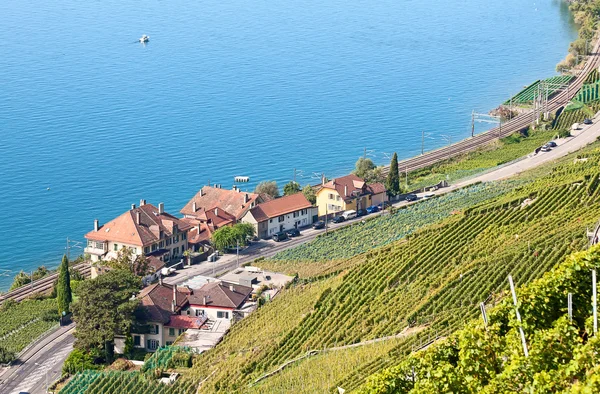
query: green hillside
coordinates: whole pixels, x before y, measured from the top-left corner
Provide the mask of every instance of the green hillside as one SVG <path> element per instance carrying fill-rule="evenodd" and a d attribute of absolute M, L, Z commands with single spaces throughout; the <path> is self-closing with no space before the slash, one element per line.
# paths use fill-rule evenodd
<path fill-rule="evenodd" d="M 600 348 L 600 338 L 594 335 L 592 313 L 592 290 L 591 269 L 600 269 L 600 247 L 595 247 L 587 252 L 579 252 L 571 256 L 557 267 L 529 285 L 517 289 L 522 324 L 517 320 L 513 300 L 508 296 L 489 312 L 487 326 L 481 318 L 446 339 L 439 341 L 423 351 L 415 353 L 399 365 L 374 375 L 358 392 L 365 394 L 420 393 L 439 393 L 443 392 L 464 393 L 512 393 L 516 392 L 557 393 L 596 393 L 600 391 L 600 368 L 597 359 Z M 567 296 L 570 292 L 573 298 L 572 320 L 567 314 Z M 527 357 L 523 347 L 519 331 L 521 326 L 526 338 Z"/>
<path fill-rule="evenodd" d="M 436 337 L 450 334 L 478 316 L 480 302 L 498 299 L 507 287 L 506 276 L 512 273 L 517 284 L 524 284 L 540 277 L 568 255 L 587 246 L 585 228 L 594 225 L 600 216 L 598 180 L 600 152 L 597 146 L 578 153 L 585 161 L 570 156 L 558 163 L 539 168 L 511 181 L 492 184 L 503 193 L 469 201 L 472 207 L 438 219 L 442 221 L 414 231 L 409 237 L 351 258 L 344 258 L 337 249 L 320 248 L 323 260 L 317 261 L 314 250 L 307 248 L 305 257 L 297 251 L 296 261 L 269 260 L 261 263 L 265 268 L 302 273 L 297 284 L 233 328 L 224 341 L 214 349 L 200 356 L 193 368 L 197 380 L 208 378 L 201 388 L 201 392 L 331 392 L 337 385 L 349 390 L 359 388 L 372 373 L 400 363 L 414 350 Z M 289 361 L 305 355 L 309 350 L 313 355 L 291 363 L 281 372 L 252 385 L 254 381 Z M 395 215 L 407 215 L 401 211 L 382 220 L 381 226 L 388 225 L 387 231 L 394 232 Z M 366 341 L 402 333 L 407 334 L 399 338 L 373 343 Z M 355 242 L 360 242 L 365 235 L 360 226 L 354 226 Z M 363 342 L 370 350 L 339 347 Z M 336 248 L 352 247 L 351 233 Z M 487 192 L 487 186 L 473 193 Z M 339 252 L 337 259 L 327 259 Z"/>

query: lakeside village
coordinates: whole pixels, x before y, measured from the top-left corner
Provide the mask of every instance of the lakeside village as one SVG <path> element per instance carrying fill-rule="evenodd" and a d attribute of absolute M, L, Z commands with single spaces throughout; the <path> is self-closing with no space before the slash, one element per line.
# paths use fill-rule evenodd
<path fill-rule="evenodd" d="M 352 219 L 385 208 L 389 197 L 385 185 L 380 182 L 369 183 L 355 174 L 329 180 L 323 177 L 320 185 L 312 187 L 312 193 L 303 192 L 295 182 L 286 185 L 285 195 L 279 198 L 276 184 L 268 182 L 262 183 L 275 188 L 262 193 L 259 186 L 255 192 L 245 192 L 235 185 L 230 190 L 219 185 L 203 186 L 179 212 L 184 216 L 179 218 L 166 212 L 162 202 L 156 206 L 142 200 L 120 216 L 105 223 L 95 220 L 93 230 L 85 235 L 87 242 L 85 253 L 91 262 L 91 277 L 95 278 L 112 269 L 111 262 L 124 259 L 138 268 L 134 271 L 140 276 L 145 287 L 137 295 L 139 302 L 136 316 L 142 316 L 142 321 L 134 324 L 130 334 L 116 335 L 114 342 L 114 353 L 125 354 L 128 341 L 138 351 L 153 352 L 162 347 L 176 344 L 201 352 L 215 346 L 234 324 L 277 295 L 282 287 L 295 279 L 290 276 L 268 271 L 249 265 L 238 267 L 217 278 L 201 275 L 185 278 L 182 284 L 168 284 L 168 277 L 179 269 L 184 270 L 205 261 L 214 262 L 219 258 L 219 251 L 239 251 L 240 247 L 262 240 L 273 243 L 299 236 L 304 229 L 325 230 L 328 219 L 338 222 Z M 394 189 L 400 189 L 397 180 Z"/>

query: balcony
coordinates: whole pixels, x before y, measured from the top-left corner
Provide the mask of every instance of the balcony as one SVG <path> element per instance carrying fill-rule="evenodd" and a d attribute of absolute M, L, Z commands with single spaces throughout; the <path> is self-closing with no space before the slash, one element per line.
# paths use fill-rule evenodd
<path fill-rule="evenodd" d="M 87 254 L 100 256 L 105 254 L 107 251 L 107 245 L 103 243 L 98 243 L 94 244 L 88 244 L 88 246 L 84 249 L 84 253 L 88 253 Z"/>

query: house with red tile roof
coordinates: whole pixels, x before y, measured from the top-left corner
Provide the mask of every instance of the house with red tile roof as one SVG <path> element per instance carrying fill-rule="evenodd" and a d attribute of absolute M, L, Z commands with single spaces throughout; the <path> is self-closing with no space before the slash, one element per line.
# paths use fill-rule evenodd
<path fill-rule="evenodd" d="M 171 345 L 177 337 L 189 329 L 203 329 L 211 323 L 220 320 L 225 320 L 230 323 L 234 320 L 234 316 L 244 316 L 237 313 L 248 300 L 253 290 L 253 288 L 219 281 L 207 283 L 198 289 L 191 289 L 185 286 L 169 285 L 160 281 L 143 289 L 138 296 L 140 303 L 136 312 L 138 320 L 132 332 L 132 336 L 135 347 L 143 348 L 148 351 L 155 351 L 159 346 Z"/>
<path fill-rule="evenodd" d="M 250 210 L 242 217 L 241 221 L 252 224 L 255 228 L 257 236 L 264 239 L 270 237 L 274 234 L 290 229 L 306 227 L 311 225 L 316 218 L 317 214 L 317 209 L 306 198 L 303 193 L 298 193 L 281 197 L 259 204 Z"/>
<path fill-rule="evenodd" d="M 115 259 L 123 248 L 127 248 L 131 251 L 134 258 L 138 256 L 154 257 L 168 264 L 179 261 L 188 247 L 187 238 L 187 232 L 192 226 L 184 221 L 169 214 L 164 211 L 164 204 L 160 203 L 157 207 L 151 204 L 147 204 L 145 200 L 141 200 L 139 206 L 132 205 L 130 210 L 100 226 L 98 219 L 94 221 L 94 229 L 84 236 L 88 242 L 84 252 L 90 255 L 92 262 Z M 155 260 L 152 265 L 159 265 Z"/>
<path fill-rule="evenodd" d="M 320 217 L 340 213 L 344 211 L 365 209 L 370 206 L 374 205 L 378 205 L 388 200 L 388 198 L 385 187 L 382 183 L 368 183 L 354 174 L 351 174 L 340 178 L 335 178 L 328 182 L 323 181 L 321 187 L 317 192 L 317 198 L 318 214 Z"/>

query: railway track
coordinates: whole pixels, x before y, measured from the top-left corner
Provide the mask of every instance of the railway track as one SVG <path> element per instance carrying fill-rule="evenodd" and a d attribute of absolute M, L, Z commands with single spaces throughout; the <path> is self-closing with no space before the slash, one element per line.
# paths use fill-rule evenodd
<path fill-rule="evenodd" d="M 509 136 L 524 129 L 534 122 L 534 111 L 532 110 L 518 116 L 503 124 L 501 128 L 497 127 L 485 132 L 445 147 L 428 152 L 423 155 L 404 160 L 399 162 L 399 170 L 409 172 L 430 166 L 439 162 L 482 147 L 497 139 Z M 580 74 L 570 82 L 568 90 L 563 90 L 553 96 L 548 102 L 548 111 L 552 112 L 566 105 L 575 96 L 582 86 L 590 72 L 592 72 L 600 63 L 600 40 L 598 40 L 595 45 L 593 50 Z M 383 172 L 386 176 L 390 166 L 385 166 Z"/>
<path fill-rule="evenodd" d="M 1 295 L 0 296 L 0 304 L 9 299 L 16 301 L 20 301 L 29 297 L 35 294 L 46 294 L 51 292 L 55 281 L 58 277 L 58 273 L 54 273 L 21 287 Z M 86 277 L 86 278 L 91 276 L 91 267 L 89 263 L 81 263 L 74 266 L 72 266 Z"/>

